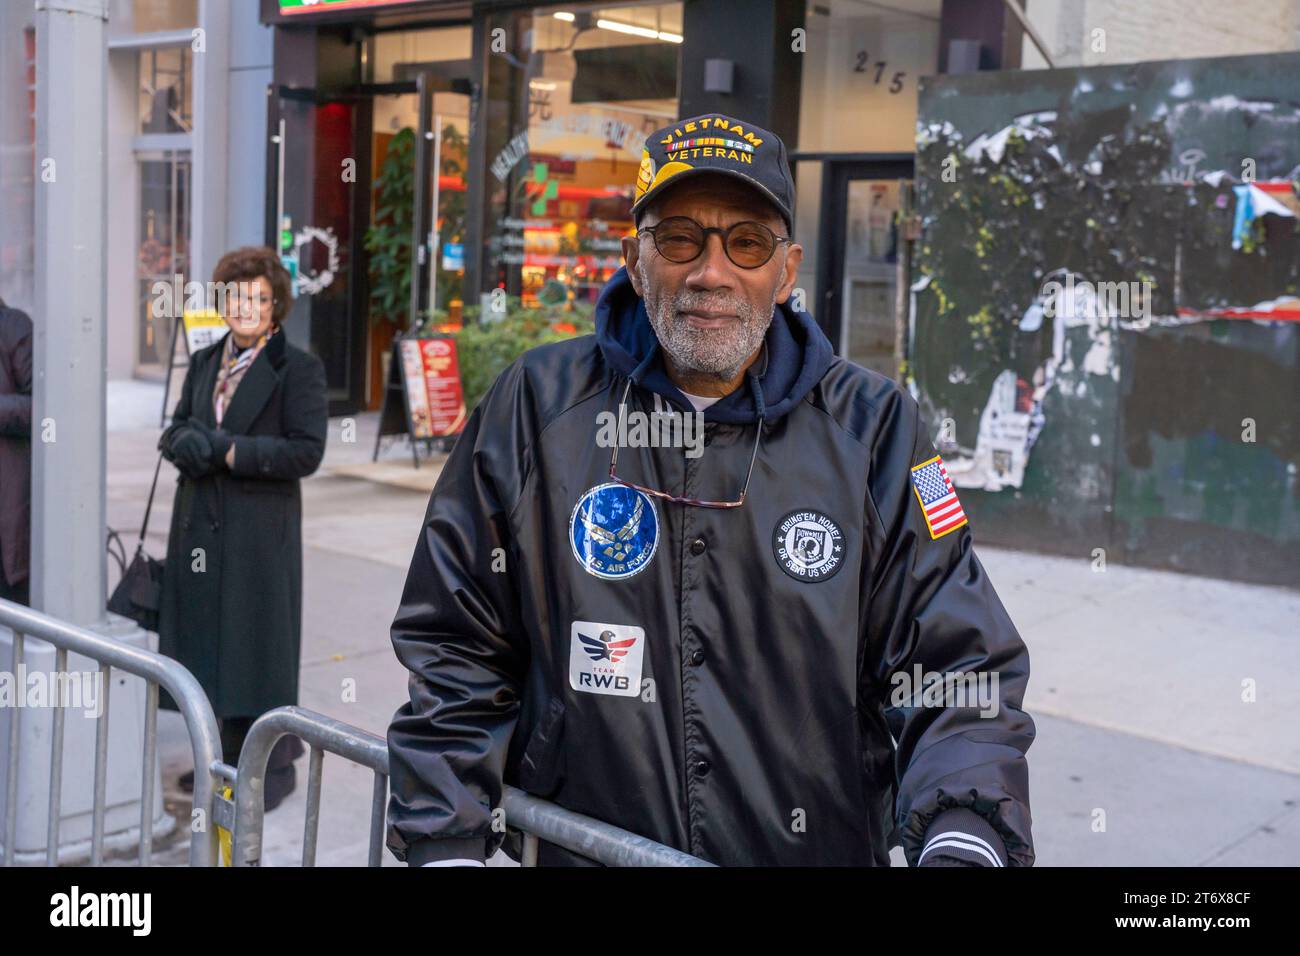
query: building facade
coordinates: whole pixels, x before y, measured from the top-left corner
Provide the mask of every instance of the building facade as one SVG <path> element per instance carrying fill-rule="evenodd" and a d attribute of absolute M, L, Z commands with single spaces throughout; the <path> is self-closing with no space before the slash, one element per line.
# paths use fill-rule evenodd
<path fill-rule="evenodd" d="M 277 244 L 296 273 L 298 297 L 287 330 L 326 361 L 334 414 L 377 406 L 390 337 L 430 314 L 454 322 L 499 289 L 524 301 L 590 301 L 620 264 L 619 241 L 632 228 L 629 207 L 643 137 L 678 117 L 716 110 L 774 129 L 789 146 L 797 187 L 795 234 L 807 251 L 797 294 L 842 353 L 863 365 L 897 375 L 904 357 L 918 82 L 925 75 L 1047 66 L 1040 43 L 1055 66 L 1104 64 L 1217 52 L 1246 53 L 1297 49 L 1300 0 L 1197 2 L 1189 15 L 1174 16 L 1174 3 L 1030 0 L 1023 7 L 1036 39 L 1002 0 L 762 0 L 538 4 L 502 0 L 109 0 L 108 136 L 109 210 L 109 377 L 160 377 L 172 355 L 174 318 L 153 316 L 149 297 L 158 282 L 207 278 L 221 251 L 250 241 Z M 34 3 L 0 3 L 0 294 L 16 306 L 31 306 L 34 189 Z M 395 236 L 405 236 L 416 252 L 407 268 L 389 256 Z"/>
<path fill-rule="evenodd" d="M 108 0 L 106 115 L 108 377 L 161 379 L 170 363 L 175 317 L 156 314 L 157 284 L 206 278 L 225 248 L 262 240 L 266 93 L 271 74 L 271 29 L 260 23 L 258 0 Z M 34 200 L 40 184 L 40 157 L 35 157 L 35 11 L 33 3 L 0 3 L 0 204 L 0 293 L 12 306 L 32 307 Z M 255 131 L 248 137 L 238 133 L 243 123 Z M 178 364 L 184 365 L 184 348 L 178 345 Z"/>
<path fill-rule="evenodd" d="M 946 15 L 941 0 L 909 0 L 887 5 L 841 0 L 810 4 L 794 0 L 539 5 L 514 2 L 327 2 L 262 0 L 262 17 L 275 31 L 274 75 L 268 113 L 266 240 L 279 243 L 301 280 L 289 332 L 326 359 L 335 409 L 375 406 L 382 381 L 380 359 L 392 334 L 430 314 L 454 322 L 501 290 L 528 305 L 546 301 L 592 302 L 621 263 L 619 241 L 633 229 L 630 208 L 642 142 L 648 133 L 681 117 L 716 110 L 768 127 L 787 141 L 798 186 L 797 237 L 809 250 L 798 294 L 845 354 L 895 375 L 898 365 L 896 309 L 902 268 L 897 222 L 912 171 L 918 78 L 942 68 L 941 45 L 970 31 L 969 11 Z M 979 55 L 971 67 L 1002 68 L 1020 40 L 1001 3 L 978 3 L 998 28 L 970 43 Z M 417 251 L 406 277 L 374 265 L 380 239 L 410 232 Z M 394 216 L 383 190 L 399 186 L 410 213 Z M 399 164 L 412 162 L 392 149 L 414 150 L 415 183 L 400 182 Z M 393 294 L 374 296 L 377 281 Z"/>

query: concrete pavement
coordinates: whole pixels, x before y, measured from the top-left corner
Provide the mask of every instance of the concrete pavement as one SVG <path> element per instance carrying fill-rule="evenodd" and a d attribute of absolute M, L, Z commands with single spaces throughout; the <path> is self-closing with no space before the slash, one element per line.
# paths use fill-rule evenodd
<path fill-rule="evenodd" d="M 1037 738 L 1028 755 L 1038 865 L 1300 865 L 1300 592 L 1111 565 L 1095 571 L 1088 545 L 1076 560 L 979 547 L 981 559 L 1030 650 L 1033 671 L 1025 706 L 1037 723 Z M 427 501 L 427 493 L 354 477 L 373 449 L 376 415 L 356 416 L 355 442 L 343 442 L 344 421 L 332 420 L 326 459 L 319 473 L 304 483 L 304 618 L 300 704 L 380 735 L 406 694 L 406 673 L 392 653 L 388 633 Z M 138 528 L 154 460 L 161 386 L 110 382 L 109 523 L 120 530 Z M 372 775 L 339 758 L 326 757 L 318 862 L 355 866 L 365 862 Z M 298 790 L 266 819 L 265 864 L 293 865 L 300 854 L 306 760 L 301 760 Z M 188 744 L 179 720 L 164 712 L 160 725 L 165 780 L 171 781 L 187 766 Z M 174 476 L 166 464 L 149 536 L 151 553 L 164 554 Z M 384 456 L 409 468 L 409 452 L 399 444 Z M 188 815 L 183 794 L 170 793 L 169 801 Z"/>

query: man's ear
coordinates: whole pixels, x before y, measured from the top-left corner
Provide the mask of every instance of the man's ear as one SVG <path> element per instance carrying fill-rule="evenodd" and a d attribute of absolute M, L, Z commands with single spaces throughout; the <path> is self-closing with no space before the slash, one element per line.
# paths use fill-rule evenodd
<path fill-rule="evenodd" d="M 638 267 L 640 245 L 638 237 L 623 237 L 621 241 L 623 255 L 625 259 L 629 278 L 634 289 L 638 296 L 644 298 L 644 293 Z"/>
<path fill-rule="evenodd" d="M 803 251 L 802 246 L 796 243 L 790 243 L 784 264 L 782 279 L 778 287 L 776 299 L 777 303 L 785 303 L 793 290 L 797 281 L 798 268 L 802 261 Z"/>

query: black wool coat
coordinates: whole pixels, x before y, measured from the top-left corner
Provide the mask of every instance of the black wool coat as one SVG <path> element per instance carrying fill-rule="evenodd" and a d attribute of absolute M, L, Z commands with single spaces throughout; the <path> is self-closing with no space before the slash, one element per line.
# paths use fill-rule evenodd
<path fill-rule="evenodd" d="M 297 703 L 302 599 L 301 480 L 315 471 L 323 458 L 328 422 L 325 370 L 320 359 L 287 343 L 282 330 L 273 335 L 245 373 L 227 407 L 220 430 L 234 439 L 234 470 L 209 462 L 197 477 L 178 476 L 168 543 L 160 617 L 160 651 L 184 664 L 202 684 L 218 718 L 258 715 L 278 706 Z M 160 440 L 160 451 L 171 461 L 176 441 L 198 421 L 216 429 L 212 398 L 225 342 L 225 338 L 193 355 L 172 423 Z"/>
<path fill-rule="evenodd" d="M 32 322 L 24 312 L 0 306 L 0 572 L 12 586 L 26 581 L 29 574 L 32 375 Z"/>

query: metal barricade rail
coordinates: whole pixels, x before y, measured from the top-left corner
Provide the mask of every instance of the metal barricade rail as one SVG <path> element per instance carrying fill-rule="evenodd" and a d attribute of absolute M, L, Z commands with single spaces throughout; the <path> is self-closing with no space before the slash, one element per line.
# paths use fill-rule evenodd
<path fill-rule="evenodd" d="M 67 674 L 69 651 L 98 662 L 102 676 L 102 712 L 96 716 L 91 851 L 91 866 L 103 865 L 109 728 L 108 690 L 114 669 L 142 678 L 146 684 L 142 771 L 139 863 L 150 866 L 152 852 L 153 774 L 157 751 L 157 713 L 160 686 L 168 691 L 184 717 L 194 757 L 193 807 L 203 813 L 204 826 L 192 832 L 189 857 L 191 866 L 213 866 L 218 864 L 218 826 L 233 830 L 232 861 L 235 866 L 261 865 L 265 779 L 271 749 L 284 734 L 298 735 L 310 748 L 302 866 L 314 866 L 317 848 L 324 753 L 333 753 L 374 771 L 369 832 L 368 866 L 381 865 L 387 813 L 389 756 L 385 739 L 329 717 L 295 706 L 276 707 L 254 722 L 241 751 L 237 770 L 221 762 L 220 731 L 212 708 L 198 680 L 179 662 L 0 598 L 0 625 L 12 630 L 11 673 L 20 673 L 28 637 L 54 645 L 56 674 Z M 602 864 L 613 866 L 712 866 L 705 861 L 507 786 L 502 794 L 507 826 L 523 833 L 522 865 L 537 866 L 539 841 L 545 841 Z M 64 707 L 53 707 L 46 865 L 58 865 L 64 747 Z M 15 853 L 21 709 L 16 709 L 10 721 L 3 837 L 3 866 L 13 865 Z M 234 784 L 234 805 L 217 795 L 219 785 Z"/>
<path fill-rule="evenodd" d="M 55 673 L 66 674 L 69 650 L 98 662 L 103 675 L 102 712 L 97 716 L 91 849 L 91 866 L 102 865 L 109 722 L 108 698 L 113 668 L 145 679 L 146 685 L 139 859 L 142 866 L 149 866 L 152 851 L 153 773 L 157 749 L 157 716 L 159 687 L 165 688 L 179 707 L 189 734 L 196 768 L 193 791 L 193 808 L 204 811 L 201 831 L 191 832 L 190 865 L 213 866 L 217 858 L 217 818 L 214 814 L 215 777 L 220 773 L 220 736 L 214 712 L 198 680 L 180 662 L 70 624 L 18 604 L 0 598 L 0 624 L 13 630 L 12 673 L 18 674 L 24 659 L 24 641 L 30 636 L 55 646 Z M 56 866 L 61 809 L 64 730 L 64 708 L 56 706 L 53 711 L 52 744 L 46 864 Z M 3 841 L 5 866 L 12 865 L 15 852 L 19 743 L 21 710 L 16 708 L 10 722 Z"/>
<path fill-rule="evenodd" d="M 319 828 L 323 757 L 325 752 L 336 754 L 374 771 L 368 866 L 380 866 L 386 825 L 389 757 L 386 740 L 321 714 L 288 705 L 265 713 L 252 725 L 239 756 L 235 802 L 233 853 L 235 866 L 257 866 L 261 864 L 266 769 L 272 748 L 283 735 L 295 734 L 310 746 L 306 812 L 304 822 L 302 866 L 314 866 Z M 523 832 L 522 866 L 536 866 L 539 841 L 545 841 L 608 866 L 708 866 L 712 864 L 604 822 L 565 809 L 507 785 L 502 798 L 508 827 Z"/>

